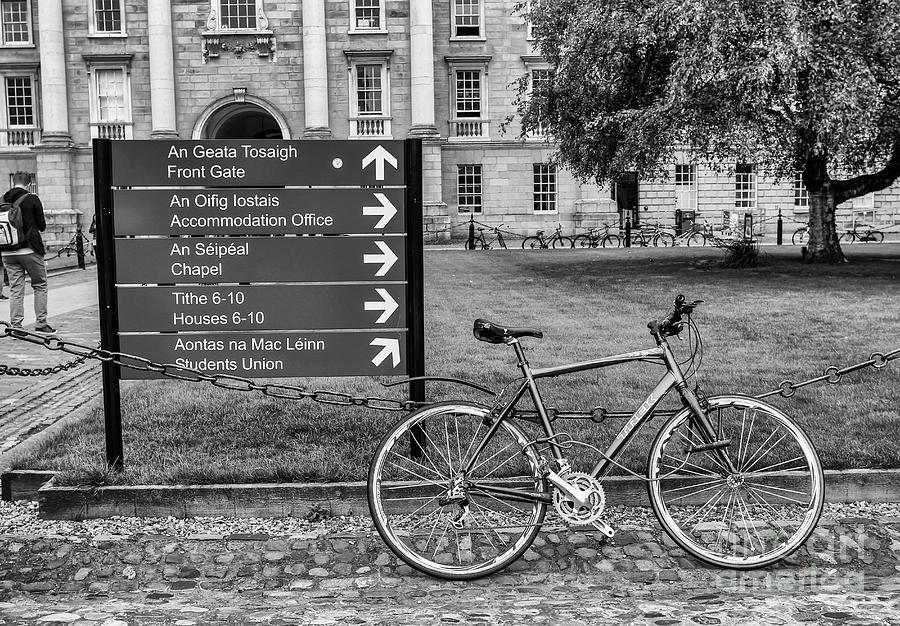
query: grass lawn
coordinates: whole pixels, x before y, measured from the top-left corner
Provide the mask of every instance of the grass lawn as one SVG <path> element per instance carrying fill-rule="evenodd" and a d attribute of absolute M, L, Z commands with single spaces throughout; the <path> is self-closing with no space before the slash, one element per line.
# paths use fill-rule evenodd
<path fill-rule="evenodd" d="M 498 389 L 518 374 L 511 348 L 476 342 L 471 334 L 472 319 L 480 316 L 509 325 L 542 328 L 544 340 L 525 340 L 532 366 L 549 366 L 654 346 L 645 322 L 666 312 L 675 294 L 706 300 L 695 315 L 706 348 L 699 380 L 707 395 L 735 392 L 756 394 L 776 387 L 783 378 L 798 381 L 817 376 L 829 365 L 844 367 L 900 346 L 900 244 L 851 247 L 849 264 L 825 267 L 801 265 L 797 247 L 765 248 L 764 265 L 750 270 L 727 270 L 716 267 L 721 251 L 709 248 L 542 251 L 425 252 L 426 358 L 428 374 L 466 378 Z M 106 475 L 101 405 L 37 449 L 15 461 L 16 468 L 59 470 L 62 484 L 145 484 L 365 480 L 370 456 L 385 430 L 400 414 L 277 399 L 175 381 L 132 382 L 122 384 L 126 472 L 113 477 Z M 846 376 L 842 384 L 806 388 L 790 399 L 770 399 L 806 427 L 827 468 L 900 468 L 900 360 L 879 371 L 869 369 Z M 566 410 L 583 410 L 599 405 L 611 410 L 635 410 L 665 370 L 654 364 L 631 364 L 542 382 L 546 404 Z M 402 387 L 385 390 L 372 378 L 293 380 L 295 384 L 365 395 L 403 397 Z M 608 442 L 621 423 L 612 420 L 599 426 L 579 421 L 557 422 L 557 428 L 594 445 Z M 651 422 L 626 450 L 629 466 L 643 472 L 648 444 L 660 421 Z M 477 391 L 429 382 L 428 399 L 487 399 Z M 676 350 L 687 348 L 673 339 Z"/>

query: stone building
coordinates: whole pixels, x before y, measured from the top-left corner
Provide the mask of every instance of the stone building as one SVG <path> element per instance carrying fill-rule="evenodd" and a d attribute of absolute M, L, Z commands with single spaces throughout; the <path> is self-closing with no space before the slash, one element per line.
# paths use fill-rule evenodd
<path fill-rule="evenodd" d="M 423 138 L 425 172 L 425 229 L 432 241 L 463 234 L 469 217 L 525 234 L 562 224 L 565 233 L 606 222 L 618 226 L 627 215 L 635 222 L 673 224 L 676 209 L 695 212 L 695 218 L 719 224 L 732 213 L 751 213 L 764 230 L 780 209 L 788 221 L 805 222 L 806 206 L 801 184 L 764 180 L 750 164 L 732 164 L 721 170 L 690 163 L 673 164 L 669 181 L 651 182 L 628 176 L 606 188 L 580 184 L 546 162 L 553 149 L 537 131 L 522 142 L 516 123 L 506 124 L 514 109 L 515 80 L 524 75 L 543 80 L 547 66 L 533 49 L 531 34 L 524 18 L 513 11 L 513 0 L 67 0 L 0 0 L 0 71 L 4 98 L 0 120 L 0 168 L 5 173 L 30 171 L 56 225 L 50 244 L 67 241 L 78 218 L 86 225 L 93 212 L 91 139 L 322 138 Z M 899 191 L 893 188 L 856 201 L 842 211 L 842 221 L 898 222 Z"/>

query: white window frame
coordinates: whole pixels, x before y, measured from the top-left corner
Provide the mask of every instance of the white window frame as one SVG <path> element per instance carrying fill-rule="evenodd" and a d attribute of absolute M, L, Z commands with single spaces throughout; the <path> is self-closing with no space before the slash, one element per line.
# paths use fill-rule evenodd
<path fill-rule="evenodd" d="M 526 26 L 526 40 L 530 42 L 535 40 L 534 36 L 533 27 L 530 17 L 532 8 L 532 0 L 527 0 L 525 7 L 526 12 L 524 17 Z"/>
<path fill-rule="evenodd" d="M 18 151 L 27 150 L 40 143 L 40 127 L 39 82 L 37 78 L 37 64 L 9 64 L 0 66 L 0 88 L 2 92 L 0 99 L 0 144 L 0 150 Z M 32 109 L 32 124 L 11 126 L 9 118 L 9 106 L 7 80 L 13 78 L 29 78 L 31 85 Z"/>
<path fill-rule="evenodd" d="M 795 211 L 800 212 L 807 212 L 809 205 L 809 194 L 805 187 L 802 178 L 802 172 L 797 171 L 793 181 L 793 195 Z"/>
<path fill-rule="evenodd" d="M 696 163 L 676 163 L 674 177 L 673 181 L 675 190 L 675 209 L 685 211 L 697 211 L 698 205 L 698 182 L 697 178 L 698 170 Z"/>
<path fill-rule="evenodd" d="M 125 55 L 126 58 L 114 58 L 106 59 L 91 57 L 85 58 L 88 62 L 89 85 L 90 123 L 92 138 L 105 137 L 128 139 L 133 139 L 133 119 L 130 63 L 131 55 Z M 123 104 L 124 119 L 118 120 L 100 120 L 99 86 L 97 75 L 97 70 L 104 71 L 117 71 L 122 73 Z M 109 127 L 115 134 L 110 136 L 109 131 L 103 127 Z"/>
<path fill-rule="evenodd" d="M 127 37 L 126 28 L 126 0 L 119 0 L 120 30 L 116 31 L 102 31 L 98 29 L 97 20 L 97 4 L 98 0 L 89 0 L 89 9 L 90 13 L 89 24 L 89 37 L 96 38 L 122 38 Z"/>
<path fill-rule="evenodd" d="M 528 78 L 527 96 L 530 100 L 533 90 L 535 72 L 549 72 L 551 68 L 547 62 L 540 56 L 522 56 L 521 58 L 525 66 Z M 549 138 L 545 128 L 541 127 L 536 129 L 526 131 L 526 140 L 534 140 L 543 141 Z"/>
<path fill-rule="evenodd" d="M 479 35 L 457 35 L 457 0 L 449 0 L 451 13 L 450 20 L 451 34 L 450 41 L 486 41 L 485 24 L 485 0 L 473 0 L 478 2 Z M 472 1 L 470 0 L 462 0 L 465 1 Z"/>
<path fill-rule="evenodd" d="M 357 23 L 357 12 L 359 0 L 349 0 L 349 34 L 387 34 L 386 17 L 386 9 L 385 11 L 386 0 L 378 0 L 379 22 L 379 27 L 360 27 Z"/>
<path fill-rule="evenodd" d="M 482 163 L 475 163 L 473 164 L 457 164 L 457 202 L 458 214 L 483 214 L 484 189 L 483 184 L 484 179 L 483 175 L 484 169 Z M 477 204 L 469 204 L 463 205 L 460 200 L 462 197 L 477 197 L 479 201 Z M 477 178 L 477 186 L 473 181 L 472 185 L 463 184 L 470 178 Z M 471 187 L 477 191 L 468 192 L 463 190 Z M 464 168 L 472 168 L 471 172 Z"/>
<path fill-rule="evenodd" d="M 736 211 L 753 212 L 757 207 L 757 180 L 758 178 L 755 164 L 743 163 L 737 163 L 735 169 L 735 194 L 734 207 Z M 737 170 L 748 167 L 750 172 L 741 172 Z"/>
<path fill-rule="evenodd" d="M 5 24 L 3 18 L 2 6 L 0 6 L 0 48 L 10 48 L 35 47 L 34 39 L 34 35 L 32 11 L 32 0 L 25 0 L 26 4 L 27 30 L 28 40 L 20 42 L 15 41 L 11 42 L 7 42 L 4 35 L 5 31 Z"/>
<path fill-rule="evenodd" d="M 391 83 L 390 61 L 393 50 L 377 50 L 355 51 L 344 50 L 348 65 L 349 139 L 385 138 L 392 139 Z M 360 114 L 358 109 L 357 72 L 358 66 L 381 65 L 381 71 L 382 112 L 376 115 L 368 114 Z"/>
<path fill-rule="evenodd" d="M 445 57 L 449 66 L 449 73 L 450 131 L 448 139 L 450 142 L 467 141 L 490 141 L 490 127 L 488 87 L 489 74 L 488 67 L 492 56 L 479 56 L 477 57 Z M 457 86 L 458 72 L 474 71 L 479 73 L 479 101 L 480 113 L 479 117 L 469 116 L 458 116 Z"/>
<path fill-rule="evenodd" d="M 559 188 L 558 169 L 555 164 L 541 163 L 533 163 L 532 173 L 533 177 L 532 203 L 533 213 L 542 215 L 551 214 L 558 214 L 559 210 Z M 552 180 L 546 183 L 552 187 L 552 191 L 546 191 L 538 187 L 544 184 L 543 177 L 546 176 L 552 176 Z M 552 205 L 553 209 L 541 209 L 537 207 L 545 204 Z M 539 198 L 539 196 L 549 196 L 549 199 Z M 540 175 L 541 179 L 537 179 Z"/>

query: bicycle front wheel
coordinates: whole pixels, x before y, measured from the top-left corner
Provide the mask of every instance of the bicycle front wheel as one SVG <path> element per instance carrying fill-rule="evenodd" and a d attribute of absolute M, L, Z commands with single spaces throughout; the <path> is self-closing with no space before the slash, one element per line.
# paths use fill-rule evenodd
<path fill-rule="evenodd" d="M 675 244 L 675 240 L 674 236 L 670 233 L 663 232 L 655 235 L 653 239 L 653 245 L 659 247 L 673 247 Z"/>
<path fill-rule="evenodd" d="M 621 243 L 621 239 L 618 235 L 612 234 L 608 234 L 603 237 L 601 244 L 603 248 L 615 248 L 620 247 Z"/>
<path fill-rule="evenodd" d="M 573 247 L 584 248 L 591 248 L 596 247 L 596 240 L 592 239 L 589 235 L 583 234 L 575 237 Z"/>
<path fill-rule="evenodd" d="M 792 236 L 792 245 L 802 245 L 808 242 L 808 230 L 804 228 L 796 230 Z"/>
<path fill-rule="evenodd" d="M 874 230 L 867 234 L 873 243 L 879 243 L 883 242 L 884 238 L 884 234 L 880 231 L 874 231 Z"/>
<path fill-rule="evenodd" d="M 530 440 L 514 425 L 505 420 L 479 454 L 470 472 L 463 476 L 461 469 L 470 455 L 474 453 L 489 430 L 486 408 L 474 404 L 447 402 L 428 406 L 403 418 L 386 435 L 377 449 L 370 468 L 368 487 L 369 506 L 374 523 L 383 540 L 400 559 L 421 572 L 444 579 L 467 580 L 495 573 L 519 558 L 533 542 L 543 522 L 549 500 L 547 483 L 538 468 L 538 460 L 530 448 L 522 452 Z"/>
<path fill-rule="evenodd" d="M 851 232 L 846 232 L 839 236 L 839 243 L 852 243 L 855 239 L 855 235 Z"/>
<path fill-rule="evenodd" d="M 536 237 L 528 237 L 523 240 L 522 245 L 522 249 L 540 249 L 542 246 L 540 240 Z"/>
<path fill-rule="evenodd" d="M 554 249 L 559 248 L 573 248 L 574 246 L 572 240 L 568 237 L 564 236 L 560 236 L 553 239 L 552 246 Z"/>
<path fill-rule="evenodd" d="M 653 509 L 664 529 L 683 549 L 706 563 L 736 569 L 754 569 L 777 562 L 799 548 L 810 537 L 821 514 L 824 498 L 824 476 L 818 456 L 808 437 L 796 423 L 777 408 L 750 397 L 734 395 L 710 398 L 708 415 L 720 441 L 729 440 L 729 446 L 718 450 L 692 451 L 692 447 L 708 443 L 701 435 L 689 409 L 681 411 L 664 424 L 651 447 L 648 463 L 649 493 Z M 737 471 L 729 471 L 727 458 Z"/>

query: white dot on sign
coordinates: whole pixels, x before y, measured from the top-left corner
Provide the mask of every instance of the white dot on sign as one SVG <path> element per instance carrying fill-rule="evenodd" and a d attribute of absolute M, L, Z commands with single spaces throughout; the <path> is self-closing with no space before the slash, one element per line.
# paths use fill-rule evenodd
<path fill-rule="evenodd" d="M 332 160 L 332 164 L 335 169 L 339 169 L 343 166 L 343 162 L 341 158 L 336 158 Z"/>

